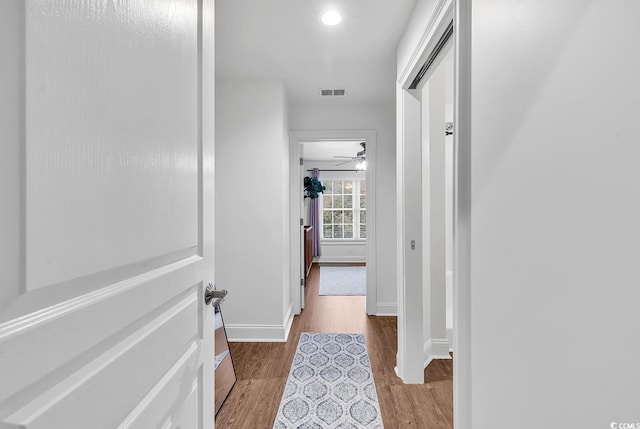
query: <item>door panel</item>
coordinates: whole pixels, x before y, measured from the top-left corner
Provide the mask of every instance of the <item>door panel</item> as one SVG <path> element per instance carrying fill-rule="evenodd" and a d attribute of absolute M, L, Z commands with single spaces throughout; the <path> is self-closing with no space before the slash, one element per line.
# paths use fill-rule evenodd
<path fill-rule="evenodd" d="M 2 325 L 2 357 L 3 368 L 14 368 L 5 375 L 0 390 L 0 400 L 7 399 L 7 396 L 30 385 L 64 363 L 91 350 L 134 324 L 142 315 L 151 313 L 173 297 L 183 293 L 184 289 L 173 286 L 184 279 L 185 272 L 190 270 L 193 264 L 202 262 L 200 257 L 192 257 L 190 263 L 183 261 L 145 275 L 112 285 L 97 292 L 84 295 L 76 298 L 8 322 Z M 193 274 L 191 279 L 186 280 L 193 284 L 198 280 Z M 172 272 L 167 272 L 172 268 L 176 269 Z M 101 326 L 98 331 L 96 325 Z"/>
<path fill-rule="evenodd" d="M 100 348 L 102 352 L 93 356 L 87 363 L 74 369 L 70 374 L 44 391 L 6 420 L 30 428 L 94 427 L 96 419 L 105 427 L 115 427 L 120 423 L 122 415 L 127 415 L 133 403 L 138 403 L 176 362 L 185 359 L 180 359 L 185 350 L 197 350 L 199 341 L 192 336 L 197 330 L 197 288 L 193 288 L 188 295 L 176 303 L 167 303 L 163 312 L 140 326 L 124 338 Z M 91 396 L 97 391 L 107 401 L 94 401 Z M 136 383 L 129 383 L 128 379 L 132 377 L 132 368 Z"/>
<path fill-rule="evenodd" d="M 154 1 L 102 2 L 95 2 L 93 10 L 79 11 L 59 2 L 31 0 L 26 2 L 26 158 L 28 162 L 26 172 L 26 288 L 31 290 L 185 249 L 197 248 L 198 242 L 198 78 L 198 2 L 193 0 Z M 85 2 L 73 1 L 75 8 Z"/>
<path fill-rule="evenodd" d="M 171 427 L 171 416 L 167 416 L 167 411 L 171 409 L 173 404 L 180 403 L 179 399 L 186 396 L 185 404 L 197 393 L 196 388 L 202 384 L 200 373 L 190 384 L 184 384 L 181 380 L 189 380 L 184 376 L 198 366 L 199 357 L 197 345 L 193 342 L 180 358 L 166 373 L 129 415 L 118 427 L 118 429 L 131 428 L 143 428 L 160 427 L 163 421 Z M 189 426 L 181 426 L 186 428 Z"/>
<path fill-rule="evenodd" d="M 0 428 L 213 427 L 213 308 L 203 305 L 204 287 L 213 280 L 213 0 L 173 0 L 105 2 L 94 0 L 8 0 L 0 6 L 4 21 L 15 23 L 0 30 L 12 44 L 1 43 L 2 52 L 22 64 L 6 74 L 12 93 L 0 100 L 0 112 L 20 112 L 0 116 L 7 152 L 5 183 L 0 190 L 4 205 L 0 226 L 2 235 L 0 269 L 5 292 L 0 297 Z"/>

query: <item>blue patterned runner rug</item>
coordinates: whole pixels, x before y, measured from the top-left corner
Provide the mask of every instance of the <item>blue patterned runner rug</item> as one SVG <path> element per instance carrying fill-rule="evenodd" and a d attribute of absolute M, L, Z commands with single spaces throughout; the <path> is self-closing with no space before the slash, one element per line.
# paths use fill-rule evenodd
<path fill-rule="evenodd" d="M 278 429 L 357 429 L 361 428 L 374 429 L 383 428 L 379 405 L 364 336 L 359 334 L 302 333 L 299 342 L 273 428 Z"/>

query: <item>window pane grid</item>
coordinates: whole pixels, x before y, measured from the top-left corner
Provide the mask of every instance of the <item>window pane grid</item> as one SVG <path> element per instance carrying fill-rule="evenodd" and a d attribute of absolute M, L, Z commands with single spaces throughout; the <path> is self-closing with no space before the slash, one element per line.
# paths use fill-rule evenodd
<path fill-rule="evenodd" d="M 328 180 L 323 182 L 326 188 L 322 200 L 322 218 L 323 226 L 322 230 L 324 239 L 362 239 L 366 238 L 366 189 L 365 180 Z"/>

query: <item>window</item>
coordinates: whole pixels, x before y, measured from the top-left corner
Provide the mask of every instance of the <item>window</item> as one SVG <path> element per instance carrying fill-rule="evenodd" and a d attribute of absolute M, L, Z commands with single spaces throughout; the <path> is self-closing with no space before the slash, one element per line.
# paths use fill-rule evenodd
<path fill-rule="evenodd" d="M 322 203 L 322 223 L 323 239 L 366 239 L 366 180 L 352 179 L 354 180 L 324 180 L 323 184 L 326 188 L 323 194 Z"/>

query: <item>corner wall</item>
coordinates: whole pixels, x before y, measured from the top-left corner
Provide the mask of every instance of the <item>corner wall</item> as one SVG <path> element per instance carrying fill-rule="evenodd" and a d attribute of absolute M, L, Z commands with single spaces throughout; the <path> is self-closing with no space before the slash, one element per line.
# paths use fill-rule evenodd
<path fill-rule="evenodd" d="M 216 283 L 219 288 L 230 290 L 224 305 L 225 326 L 230 340 L 285 341 L 291 321 L 289 225 L 289 153 L 287 103 L 283 83 L 273 80 L 249 80 L 217 79 L 216 84 L 216 267 Z"/>
<path fill-rule="evenodd" d="M 406 88 L 433 49 L 450 22 L 453 12 L 451 0 L 418 0 L 398 46 L 397 55 L 397 204 L 398 336 L 397 372 L 405 383 L 424 384 L 423 363 L 428 364 L 433 358 L 449 358 L 449 344 L 446 327 L 446 192 L 445 163 L 446 157 L 444 132 L 446 116 L 446 70 L 423 76 L 424 82 L 440 74 L 439 83 L 412 90 Z M 424 348 L 415 346 L 424 341 Z"/>
<path fill-rule="evenodd" d="M 339 104 L 332 102 L 336 100 L 325 100 L 325 102 L 310 104 L 292 103 L 290 118 L 291 130 L 309 131 L 328 130 L 377 130 L 376 164 L 376 218 L 377 228 L 376 235 L 377 285 L 377 314 L 396 314 L 396 276 L 395 183 L 395 109 L 394 102 Z"/>

